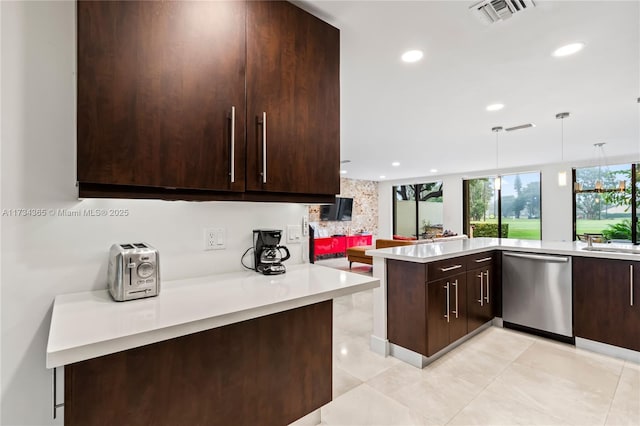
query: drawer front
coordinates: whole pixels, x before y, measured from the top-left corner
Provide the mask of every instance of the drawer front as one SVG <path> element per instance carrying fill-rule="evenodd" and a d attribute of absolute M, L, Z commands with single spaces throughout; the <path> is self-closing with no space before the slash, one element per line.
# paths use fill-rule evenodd
<path fill-rule="evenodd" d="M 427 280 L 430 282 L 442 278 L 444 278 L 461 273 L 466 271 L 466 257 L 455 257 L 457 258 L 446 259 L 433 262 L 428 264 L 428 271 Z"/>
<path fill-rule="evenodd" d="M 479 253 L 471 255 L 465 256 L 467 270 L 471 270 L 490 266 L 496 259 L 496 251 L 489 251 L 487 252 Z"/>
<path fill-rule="evenodd" d="M 347 248 L 357 246 L 368 246 L 372 245 L 372 235 L 365 235 L 361 236 L 348 236 L 347 239 Z"/>

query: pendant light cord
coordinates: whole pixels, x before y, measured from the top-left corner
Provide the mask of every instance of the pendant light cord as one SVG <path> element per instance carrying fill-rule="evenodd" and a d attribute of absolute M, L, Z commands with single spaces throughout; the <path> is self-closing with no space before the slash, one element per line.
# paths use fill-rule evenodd
<path fill-rule="evenodd" d="M 499 156 L 498 135 L 498 131 L 496 131 L 496 173 L 498 173 L 499 161 Z"/>
<path fill-rule="evenodd" d="M 561 163 L 565 162 L 564 161 L 564 117 L 562 117 L 561 122 Z"/>

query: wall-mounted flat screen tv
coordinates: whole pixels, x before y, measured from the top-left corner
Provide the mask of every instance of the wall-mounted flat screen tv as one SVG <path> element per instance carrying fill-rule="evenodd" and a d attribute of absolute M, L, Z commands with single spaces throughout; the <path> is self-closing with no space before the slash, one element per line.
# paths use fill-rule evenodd
<path fill-rule="evenodd" d="M 336 197 L 336 201 L 334 204 L 320 205 L 320 221 L 352 221 L 353 198 Z"/>
<path fill-rule="evenodd" d="M 335 204 L 320 205 L 320 221 L 333 221 L 337 220 L 338 210 L 338 204 L 337 199 Z"/>
<path fill-rule="evenodd" d="M 353 198 L 340 198 L 339 208 L 338 215 L 338 220 L 343 221 L 351 221 L 352 219 Z"/>

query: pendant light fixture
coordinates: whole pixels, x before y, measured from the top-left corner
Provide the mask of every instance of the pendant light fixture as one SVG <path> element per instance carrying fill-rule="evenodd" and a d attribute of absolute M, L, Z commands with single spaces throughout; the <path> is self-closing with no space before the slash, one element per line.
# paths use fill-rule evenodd
<path fill-rule="evenodd" d="M 620 192 L 624 192 L 626 188 L 626 184 L 625 180 L 620 180 L 618 184 L 618 188 L 617 188 Z"/>
<path fill-rule="evenodd" d="M 499 148 L 498 141 L 498 133 L 504 129 L 500 126 L 496 126 L 491 129 L 492 131 L 496 133 L 496 177 L 494 183 L 494 187 L 497 191 L 501 189 L 501 178 L 499 174 L 498 173 L 498 167 L 499 163 L 498 161 L 499 157 L 499 153 L 498 148 Z"/>
<path fill-rule="evenodd" d="M 594 143 L 594 147 L 598 152 L 599 156 L 598 165 L 598 177 L 595 183 L 595 188 L 596 192 L 611 191 L 616 190 L 622 192 L 624 192 L 626 188 L 626 184 L 625 180 L 619 180 L 617 185 L 615 189 L 606 189 L 604 183 L 604 179 L 602 176 L 602 167 L 604 166 L 608 169 L 607 163 L 606 156 L 604 149 L 605 142 Z"/>
<path fill-rule="evenodd" d="M 564 161 L 564 119 L 570 116 L 570 112 L 562 112 L 555 115 L 556 119 L 561 119 L 561 163 L 565 162 Z M 566 170 L 558 171 L 558 186 L 563 187 L 567 185 L 567 174 Z"/>

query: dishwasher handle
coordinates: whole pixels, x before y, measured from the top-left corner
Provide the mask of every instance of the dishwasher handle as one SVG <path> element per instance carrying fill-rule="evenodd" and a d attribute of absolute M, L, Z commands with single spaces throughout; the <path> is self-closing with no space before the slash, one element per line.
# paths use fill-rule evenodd
<path fill-rule="evenodd" d="M 565 263 L 569 262 L 570 258 L 565 256 L 555 256 L 541 255 L 522 253 L 518 253 L 504 252 L 503 255 L 509 257 L 514 257 L 540 261 L 561 263 Z"/>

